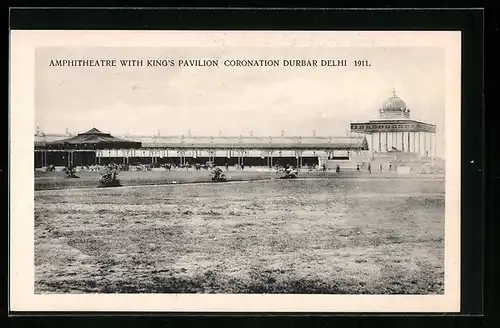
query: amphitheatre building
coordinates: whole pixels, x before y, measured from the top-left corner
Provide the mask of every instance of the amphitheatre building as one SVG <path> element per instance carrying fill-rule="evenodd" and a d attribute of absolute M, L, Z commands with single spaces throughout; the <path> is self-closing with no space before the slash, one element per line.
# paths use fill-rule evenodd
<path fill-rule="evenodd" d="M 69 133 L 47 135 L 40 131 L 35 134 L 35 168 L 53 166 L 80 166 L 111 163 L 132 165 L 145 164 L 159 165 L 166 164 L 204 164 L 211 161 L 216 165 L 236 165 L 268 167 L 287 164 L 299 167 L 317 165 L 331 168 L 338 165 L 347 169 L 355 168 L 359 165 L 363 167 L 368 163 L 376 166 L 409 167 L 420 166 L 433 162 L 436 155 L 436 125 L 412 119 L 410 115 L 410 109 L 402 99 L 398 97 L 394 91 L 392 96 L 385 101 L 380 108 L 378 118 L 364 122 L 351 122 L 349 136 L 318 136 L 314 133 L 310 136 L 285 136 L 283 132 L 276 136 L 222 136 L 194 136 L 188 135 L 172 136 L 156 134 L 147 136 L 136 135 L 117 137 L 93 128 L 87 131 L 73 135 Z"/>

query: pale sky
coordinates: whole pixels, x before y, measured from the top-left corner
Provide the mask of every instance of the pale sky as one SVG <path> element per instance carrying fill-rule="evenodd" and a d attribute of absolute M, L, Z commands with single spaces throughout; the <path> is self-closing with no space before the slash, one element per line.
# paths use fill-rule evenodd
<path fill-rule="evenodd" d="M 248 135 L 251 129 L 254 136 L 279 135 L 282 129 L 286 135 L 311 136 L 314 129 L 317 136 L 345 136 L 350 122 L 378 118 L 378 108 L 392 93 L 393 87 L 411 110 L 411 118 L 436 124 L 438 129 L 437 148 L 438 154 L 444 152 L 445 76 L 444 50 L 436 48 L 316 48 L 309 47 L 251 48 L 100 48 L 38 48 L 36 58 L 35 122 L 44 133 L 64 133 L 66 128 L 73 133 L 80 133 L 94 127 L 117 136 L 128 134 L 154 135 L 160 130 L 161 135 L 187 135 L 190 129 L 191 135 L 218 136 L 221 129 L 224 135 Z M 182 59 L 219 59 L 219 67 L 48 67 L 50 59 Z M 266 59 L 348 59 L 350 67 L 223 67 L 223 59 Z M 352 62 L 355 58 L 369 60 L 371 68 L 353 67 Z"/>

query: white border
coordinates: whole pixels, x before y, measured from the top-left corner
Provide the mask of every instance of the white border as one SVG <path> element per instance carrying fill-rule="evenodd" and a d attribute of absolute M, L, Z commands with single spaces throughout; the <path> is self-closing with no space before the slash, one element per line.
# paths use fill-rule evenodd
<path fill-rule="evenodd" d="M 10 91 L 10 215 L 10 311 L 185 311 L 210 312 L 214 311 L 235 312 L 458 312 L 460 308 L 460 156 L 461 32 L 394 32 L 382 31 L 360 32 L 305 32 L 275 31 L 271 32 L 157 31 L 23 31 L 13 30 L 11 34 Z M 35 48 L 53 46 L 65 47 L 98 46 L 115 47 L 155 47 L 160 46 L 182 47 L 212 47 L 229 46 L 240 47 L 315 46 L 348 47 L 437 47 L 445 49 L 446 55 L 446 205 L 445 234 L 445 294 L 437 296 L 361 295 L 202 295 L 181 294 L 171 295 L 147 294 L 119 295 L 115 294 L 57 295 L 34 295 L 34 226 L 33 153 Z"/>

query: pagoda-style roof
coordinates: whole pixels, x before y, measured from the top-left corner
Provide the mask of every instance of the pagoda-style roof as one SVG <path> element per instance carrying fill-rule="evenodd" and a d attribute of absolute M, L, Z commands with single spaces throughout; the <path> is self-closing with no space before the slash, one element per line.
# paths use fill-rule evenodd
<path fill-rule="evenodd" d="M 54 140 L 50 140 L 50 136 L 45 136 L 42 138 L 35 139 L 35 148 L 58 149 L 83 149 L 81 150 L 90 149 L 136 149 L 141 148 L 141 143 L 136 141 L 123 139 L 112 136 L 111 134 L 102 132 L 95 128 L 93 128 L 88 131 L 84 132 L 72 137 Z"/>

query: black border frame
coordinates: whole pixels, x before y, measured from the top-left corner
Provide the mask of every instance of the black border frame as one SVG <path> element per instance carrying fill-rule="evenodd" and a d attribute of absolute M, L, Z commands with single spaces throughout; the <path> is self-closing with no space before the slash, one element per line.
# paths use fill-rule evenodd
<path fill-rule="evenodd" d="M 201 30 L 397 30 L 462 30 L 462 109 L 461 210 L 461 240 L 462 244 L 461 265 L 461 315 L 479 315 L 483 314 L 484 273 L 484 241 L 485 153 L 485 118 L 483 92 L 484 84 L 484 56 L 483 52 L 484 12 L 480 9 L 463 10 L 459 9 L 440 10 L 436 9 L 373 9 L 369 10 L 289 9 L 212 8 L 208 9 L 180 8 L 171 9 L 145 8 L 140 9 L 110 8 L 62 8 L 47 9 L 10 8 L 10 29 L 37 30 L 77 29 L 98 30 Z M 93 313 L 75 312 L 78 316 L 100 315 L 112 316 L 127 315 L 154 316 L 171 315 L 172 319 L 179 316 L 217 316 L 224 313 L 143 313 Z M 275 318 L 287 315 L 302 316 L 372 316 L 372 313 L 282 313 L 278 314 L 264 313 Z M 67 313 L 9 312 L 11 316 L 31 315 L 39 318 L 49 315 L 68 315 Z M 255 313 L 225 313 L 230 316 L 250 316 L 255 317 Z M 411 316 L 436 316 L 428 313 L 410 313 Z M 87 319 L 79 318 L 80 323 L 91 323 Z M 391 314 L 378 314 L 381 319 Z M 174 323 L 170 319 L 164 323 Z M 392 314 L 399 317 L 403 314 Z"/>

